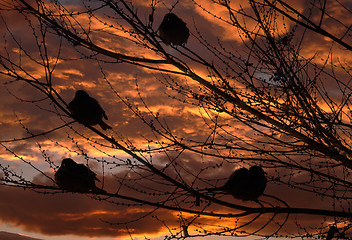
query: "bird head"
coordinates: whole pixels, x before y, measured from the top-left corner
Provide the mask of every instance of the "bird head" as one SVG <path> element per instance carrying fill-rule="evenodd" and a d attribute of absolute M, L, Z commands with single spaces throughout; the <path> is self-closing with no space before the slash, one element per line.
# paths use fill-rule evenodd
<path fill-rule="evenodd" d="M 68 168 L 77 164 L 75 161 L 69 158 L 66 158 L 62 160 L 61 166 L 65 167 L 69 167 Z"/>
<path fill-rule="evenodd" d="M 176 15 L 172 13 L 169 13 L 164 16 L 164 20 L 162 21 L 169 22 L 177 21 L 177 19 L 179 19 Z"/>
<path fill-rule="evenodd" d="M 89 96 L 87 92 L 83 90 L 78 90 L 77 92 L 76 90 L 75 96 L 80 98 L 83 97 L 84 97 L 84 98 Z"/>
<path fill-rule="evenodd" d="M 259 175 L 263 175 L 264 177 L 265 173 L 264 170 L 259 166 L 251 166 L 249 170 L 250 172 L 255 173 Z"/>

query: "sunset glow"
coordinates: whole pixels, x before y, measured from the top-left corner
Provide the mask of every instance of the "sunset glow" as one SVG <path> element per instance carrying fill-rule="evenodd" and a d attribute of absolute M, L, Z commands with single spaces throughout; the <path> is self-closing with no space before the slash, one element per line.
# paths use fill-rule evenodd
<path fill-rule="evenodd" d="M 85 239 L 109 240 L 116 239 L 232 239 L 236 237 L 251 239 L 274 237 L 280 239 L 294 238 L 314 239 L 325 238 L 329 235 L 343 239 L 351 237 L 352 161 L 352 78 L 351 71 L 352 31 L 352 4 L 346 0 L 308 1 L 274 0 L 191 0 L 110 1 L 62 0 L 1 0 L 0 5 L 0 83 L 0 239 L 11 238 L 40 240 Z M 182 21 L 171 20 L 165 25 L 187 35 L 183 42 L 171 35 L 175 42 L 166 42 L 159 27 L 166 13 L 176 14 Z M 61 161 L 70 157 L 67 165 Z M 69 180 L 73 186 L 65 186 Z"/>

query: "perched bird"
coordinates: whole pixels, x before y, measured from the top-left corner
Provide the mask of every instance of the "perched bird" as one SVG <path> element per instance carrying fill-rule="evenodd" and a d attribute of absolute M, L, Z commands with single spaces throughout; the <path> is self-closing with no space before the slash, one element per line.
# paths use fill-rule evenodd
<path fill-rule="evenodd" d="M 73 160 L 69 158 L 62 159 L 61 166 L 55 174 L 55 180 L 59 187 L 62 189 L 75 192 L 91 192 L 89 191 L 100 193 L 105 191 L 95 186 L 95 180 L 101 182 L 97 178 L 95 173 L 86 166 L 82 164 L 78 164 Z"/>
<path fill-rule="evenodd" d="M 222 187 L 206 189 L 209 191 L 214 192 L 220 192 L 232 194 L 234 198 L 240 199 L 245 201 L 249 200 L 256 201 L 258 197 L 262 195 L 266 187 L 267 180 L 264 172 L 262 168 L 258 166 L 252 166 L 249 170 L 245 168 L 240 168 L 233 172 L 226 183 Z"/>
<path fill-rule="evenodd" d="M 104 122 L 103 119 L 104 117 L 107 121 L 108 118 L 105 112 L 100 105 L 97 100 L 91 97 L 83 90 L 78 90 L 75 95 L 74 99 L 69 103 L 68 108 L 71 113 L 76 120 L 81 123 L 87 125 L 94 125 L 99 124 L 103 130 L 110 129 L 112 128 Z"/>
<path fill-rule="evenodd" d="M 169 13 L 164 16 L 164 17 L 162 22 L 158 30 L 160 38 L 161 38 L 164 43 L 169 44 L 178 45 L 182 45 L 186 43 L 188 39 L 190 34 L 185 22 L 178 17 L 174 14 L 173 13 Z"/>

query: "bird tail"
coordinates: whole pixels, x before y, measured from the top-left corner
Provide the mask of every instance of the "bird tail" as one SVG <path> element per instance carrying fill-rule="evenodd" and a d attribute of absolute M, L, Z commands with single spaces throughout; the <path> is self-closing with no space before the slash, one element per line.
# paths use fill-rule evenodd
<path fill-rule="evenodd" d="M 215 187 L 213 188 L 205 188 L 198 191 L 203 192 L 205 191 L 206 192 L 215 192 L 213 193 L 218 192 L 223 192 L 224 191 L 223 187 Z"/>
<path fill-rule="evenodd" d="M 204 190 L 211 192 L 216 192 L 223 191 L 223 188 L 219 187 L 216 187 L 212 188 L 207 188 Z"/>
<path fill-rule="evenodd" d="M 108 193 L 104 190 L 97 187 L 96 187 L 92 189 L 92 192 L 96 194 L 104 194 Z"/>
<path fill-rule="evenodd" d="M 102 120 L 99 124 L 100 126 L 103 130 L 111 129 L 113 128 L 104 122 Z"/>

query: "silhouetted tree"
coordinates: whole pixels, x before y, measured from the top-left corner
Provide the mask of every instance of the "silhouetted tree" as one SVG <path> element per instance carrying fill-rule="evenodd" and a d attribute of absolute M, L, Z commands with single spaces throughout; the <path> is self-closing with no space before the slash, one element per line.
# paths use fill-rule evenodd
<path fill-rule="evenodd" d="M 89 160 L 101 163 L 104 167 L 104 176 L 113 174 L 117 188 L 127 189 L 127 195 L 114 191 L 101 192 L 99 200 L 115 199 L 121 202 L 132 202 L 188 214 L 179 216 L 180 226 L 169 230 L 169 238 L 213 235 L 315 237 L 327 236 L 329 230 L 337 226 L 340 236 L 350 237 L 351 217 L 350 203 L 352 196 L 351 96 L 352 90 L 350 61 L 336 56 L 348 55 L 352 49 L 350 25 L 344 21 L 352 14 L 348 4 L 332 0 L 318 0 L 303 3 L 275 0 L 249 0 L 237 5 L 229 0 L 190 1 L 204 19 L 212 18 L 213 26 L 205 26 L 201 21 L 181 14 L 185 7 L 178 1 L 151 1 L 150 7 L 135 1 L 81 1 L 68 4 L 57 1 L 4 0 L 0 5 L 2 26 L 8 33 L 3 37 L 0 61 L 4 82 L 19 101 L 32 103 L 53 116 L 56 122 L 46 125 L 51 129 L 39 132 L 19 117 L 18 121 L 29 137 L 3 139 L 0 143 L 3 148 L 48 178 L 54 180 L 28 160 L 17 155 L 13 144 L 19 141 L 30 141 L 44 137 L 63 149 L 71 149 L 65 141 L 58 142 L 51 133 L 67 129 L 65 133 L 77 150 L 68 150 Z M 72 62 L 90 63 L 88 68 L 100 73 L 104 83 L 95 85 L 109 100 L 110 108 L 106 108 L 108 115 L 116 102 L 122 102 L 147 128 L 134 131 L 143 136 L 143 143 L 113 129 L 110 135 L 91 126 L 102 122 L 84 122 L 86 118 L 69 109 L 69 105 L 65 99 L 67 82 L 59 81 L 55 74 Z M 247 169 L 256 165 L 266 172 L 267 188 L 258 201 L 241 201 L 225 195 L 203 190 L 224 186 L 234 169 Z M 184 124 L 191 130 L 177 129 L 176 121 L 157 108 L 157 101 L 147 94 L 152 79 L 158 79 L 153 82 L 168 98 L 167 105 L 198 110 Z M 3 185 L 26 187 L 44 191 L 61 192 L 57 187 L 35 184 L 6 166 L 1 165 Z M 21 15 L 31 33 L 23 43 L 11 28 L 13 23 L 5 17 L 13 14 Z M 171 36 L 167 29 L 164 16 L 176 16 L 173 12 L 179 13 Z M 117 78 L 121 64 L 132 72 L 136 79 Z M 89 153 L 79 144 L 87 144 L 106 156 L 102 160 Z M 220 221 L 214 226 L 207 223 L 208 218 L 234 219 L 231 226 Z M 292 215 L 315 218 L 304 227 Z M 35 93 L 30 100 L 18 89 L 16 83 Z M 57 166 L 38 146 L 49 168 L 56 170 Z M 218 38 L 208 32 L 222 30 L 226 37 Z M 327 203 L 323 206 L 311 204 L 307 197 Z M 74 124 L 75 120 L 85 124 L 85 129 Z M 318 52 L 318 47 L 324 44 L 326 52 Z M 87 80 L 74 86 L 89 86 Z M 142 80 L 141 74 L 149 75 L 147 81 Z M 119 157 L 116 152 L 123 153 L 129 157 Z M 183 111 L 179 120 L 187 117 Z M 256 197 L 262 194 L 262 186 Z M 119 114 L 122 120 L 127 115 Z"/>

